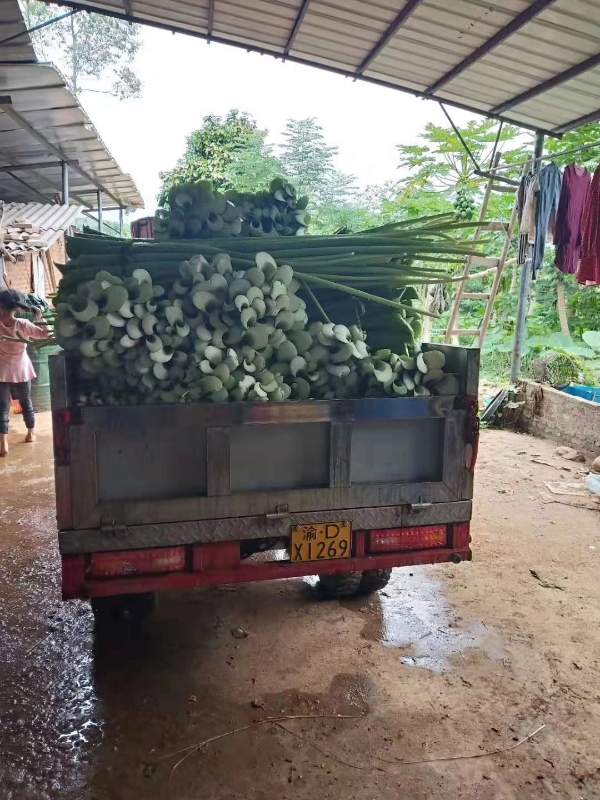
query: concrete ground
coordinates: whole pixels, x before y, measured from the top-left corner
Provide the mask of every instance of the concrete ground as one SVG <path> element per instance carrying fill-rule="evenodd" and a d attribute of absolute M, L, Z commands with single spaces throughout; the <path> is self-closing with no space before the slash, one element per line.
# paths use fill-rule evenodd
<path fill-rule="evenodd" d="M 139 636 L 109 643 L 95 639 L 91 615 L 85 602 L 61 603 L 56 545 L 49 419 L 41 414 L 39 442 L 22 445 L 18 424 L 11 435 L 12 452 L 0 465 L 0 800 L 193 800 L 423 799 L 513 800 L 600 798 L 600 533 L 598 509 L 578 507 L 586 498 L 551 493 L 546 485 L 581 481 L 581 465 L 559 459 L 552 444 L 509 432 L 487 431 L 483 433 L 477 477 L 472 564 L 437 566 L 398 571 L 388 589 L 368 601 L 318 602 L 308 582 L 293 580 L 162 596 L 157 614 Z M 231 633 L 241 628 L 248 636 L 239 639 Z"/>

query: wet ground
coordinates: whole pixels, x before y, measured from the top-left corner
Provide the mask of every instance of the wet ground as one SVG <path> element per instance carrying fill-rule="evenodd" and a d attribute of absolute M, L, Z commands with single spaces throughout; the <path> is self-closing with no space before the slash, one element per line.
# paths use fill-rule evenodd
<path fill-rule="evenodd" d="M 2 800 L 264 800 L 430 798 L 507 799 L 600 797 L 600 604 L 598 511 L 563 504 L 581 500 L 548 493 L 545 482 L 578 481 L 580 466 L 557 458 L 552 444 L 506 432 L 484 432 L 478 471 L 472 564 L 402 569 L 382 594 L 367 601 L 317 602 L 308 582 L 294 580 L 163 596 L 155 617 L 139 636 L 109 643 L 96 639 L 87 605 L 78 602 L 60 603 L 48 421 L 42 414 L 40 441 L 27 446 L 13 433 L 10 458 L 0 462 L 0 794 Z M 249 634 L 242 639 L 231 634 L 239 629 Z"/>

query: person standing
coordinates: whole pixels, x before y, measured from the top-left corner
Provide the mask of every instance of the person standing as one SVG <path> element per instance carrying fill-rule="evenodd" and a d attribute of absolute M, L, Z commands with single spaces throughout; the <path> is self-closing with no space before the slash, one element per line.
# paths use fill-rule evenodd
<path fill-rule="evenodd" d="M 50 334 L 42 320 L 41 312 L 36 308 L 25 303 L 20 293 L 14 290 L 0 291 L 0 457 L 8 456 L 8 431 L 11 395 L 19 401 L 27 431 L 25 442 L 30 443 L 35 441 L 35 422 L 34 411 L 31 399 L 31 380 L 37 376 L 27 352 L 26 342 L 7 340 L 11 339 L 39 340 L 49 338 Z M 33 312 L 35 316 L 35 323 L 16 317 L 18 311 Z"/>

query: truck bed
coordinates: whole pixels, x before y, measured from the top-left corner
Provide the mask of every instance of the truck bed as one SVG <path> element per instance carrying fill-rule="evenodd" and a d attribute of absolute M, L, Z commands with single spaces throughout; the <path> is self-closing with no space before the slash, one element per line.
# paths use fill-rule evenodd
<path fill-rule="evenodd" d="M 198 548 L 233 543 L 238 557 L 246 541 L 287 542 L 292 526 L 347 521 L 355 532 L 469 523 L 476 449 L 476 406 L 479 354 L 476 350 L 444 346 L 449 371 L 462 376 L 459 397 L 397 398 L 269 403 L 249 403 L 75 408 L 70 401 L 67 363 L 61 355 L 51 360 L 57 514 L 62 559 L 84 571 L 93 554 L 112 554 L 174 547 L 174 564 L 185 564 L 193 573 Z M 347 558 L 320 563 L 330 572 L 351 567 Z M 456 549 L 450 533 L 445 550 L 436 560 L 449 560 Z M 98 575 L 85 582 L 87 593 L 98 593 Z M 117 577 L 129 579 L 140 572 L 130 559 L 131 570 Z M 461 546 L 460 558 L 469 558 L 468 542 Z"/>

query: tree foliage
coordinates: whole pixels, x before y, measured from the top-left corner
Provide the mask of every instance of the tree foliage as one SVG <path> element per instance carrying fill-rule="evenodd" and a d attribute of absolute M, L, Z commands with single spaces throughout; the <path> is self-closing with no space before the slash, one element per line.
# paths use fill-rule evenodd
<path fill-rule="evenodd" d="M 273 146 L 267 142 L 268 131 L 259 129 L 254 119 L 249 114 L 233 109 L 225 117 L 209 116 L 204 118 L 202 126 L 188 137 L 185 152 L 173 170 L 161 174 L 162 186 L 158 201 L 162 202 L 173 185 L 209 179 L 221 191 L 232 188 L 246 192 L 254 192 L 267 187 L 272 179 L 279 175 L 284 176 L 296 186 L 300 195 L 309 194 L 311 198 L 310 213 L 312 219 L 310 228 L 313 233 L 328 233 L 340 227 L 363 228 L 369 215 L 357 205 L 354 186 L 354 177 L 340 171 L 334 166 L 338 148 L 326 144 L 321 128 L 314 119 L 289 120 L 279 147 L 279 155 L 275 154 Z"/>
<path fill-rule="evenodd" d="M 224 118 L 214 115 L 204 117 L 202 126 L 187 137 L 186 150 L 174 169 L 160 174 L 162 182 L 160 198 L 164 197 L 173 185 L 210 179 L 217 189 L 238 188 L 243 191 L 253 191 L 270 180 L 282 168 L 266 142 L 267 132 L 258 128 L 254 119 L 246 113 L 233 108 Z"/>
<path fill-rule="evenodd" d="M 111 81 L 107 92 L 121 99 L 139 97 L 141 93 L 141 82 L 132 69 L 132 63 L 141 46 L 139 26 L 113 18 L 86 12 L 80 12 L 31 34 L 37 52 L 46 60 L 54 60 L 65 77 L 68 87 L 77 96 L 83 91 L 99 91 L 86 85 L 86 79 L 105 80 Z M 23 0 L 22 7 L 27 27 L 32 27 L 51 20 L 65 13 L 63 8 L 32 0 Z"/>
<path fill-rule="evenodd" d="M 342 172 L 335 167 L 335 160 L 338 154 L 338 148 L 327 143 L 322 128 L 313 117 L 297 120 L 289 120 L 286 126 L 280 148 L 283 171 L 297 188 L 300 194 L 308 194 L 311 198 L 310 212 L 312 220 L 311 229 L 314 233 L 328 233 L 338 228 L 356 228 L 364 217 L 364 210 L 360 209 L 356 201 L 355 177 Z"/>

